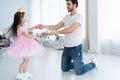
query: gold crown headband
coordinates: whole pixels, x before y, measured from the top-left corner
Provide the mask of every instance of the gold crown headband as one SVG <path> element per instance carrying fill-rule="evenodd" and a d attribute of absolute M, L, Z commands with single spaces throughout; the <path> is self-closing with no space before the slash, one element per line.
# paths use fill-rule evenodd
<path fill-rule="evenodd" d="M 19 7 L 18 10 L 18 12 L 24 12 L 24 9 L 21 7 Z"/>

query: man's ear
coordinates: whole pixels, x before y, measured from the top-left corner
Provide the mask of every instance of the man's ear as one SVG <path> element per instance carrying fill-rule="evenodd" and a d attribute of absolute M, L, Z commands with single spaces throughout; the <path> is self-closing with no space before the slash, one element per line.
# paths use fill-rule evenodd
<path fill-rule="evenodd" d="M 74 5 L 75 9 L 76 7 L 76 2 Z"/>

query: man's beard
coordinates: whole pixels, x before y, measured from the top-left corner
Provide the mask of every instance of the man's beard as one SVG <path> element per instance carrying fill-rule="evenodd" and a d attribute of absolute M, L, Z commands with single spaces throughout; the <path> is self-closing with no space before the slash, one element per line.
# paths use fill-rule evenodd
<path fill-rule="evenodd" d="M 72 9 L 68 9 L 68 12 L 72 12 L 73 11 L 73 7 Z"/>

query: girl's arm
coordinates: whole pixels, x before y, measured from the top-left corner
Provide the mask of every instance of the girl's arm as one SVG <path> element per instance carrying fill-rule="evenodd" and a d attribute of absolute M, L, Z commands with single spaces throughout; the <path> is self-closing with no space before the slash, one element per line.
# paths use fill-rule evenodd
<path fill-rule="evenodd" d="M 24 31 L 23 30 L 22 35 L 28 38 L 30 38 L 34 39 L 38 41 L 40 41 L 40 38 L 36 36 L 31 35 Z"/>
<path fill-rule="evenodd" d="M 35 25 L 37 26 L 34 26 L 30 28 L 28 28 L 28 32 L 31 32 L 35 29 L 39 29 L 39 25 Z"/>

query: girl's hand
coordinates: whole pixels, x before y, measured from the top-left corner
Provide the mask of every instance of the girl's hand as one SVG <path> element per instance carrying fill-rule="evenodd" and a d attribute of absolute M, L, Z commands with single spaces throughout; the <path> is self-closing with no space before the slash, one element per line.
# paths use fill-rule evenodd
<path fill-rule="evenodd" d="M 35 37 L 35 40 L 40 41 L 41 40 L 40 37 Z"/>
<path fill-rule="evenodd" d="M 39 29 L 39 23 L 38 25 L 34 26 L 34 28 Z"/>

